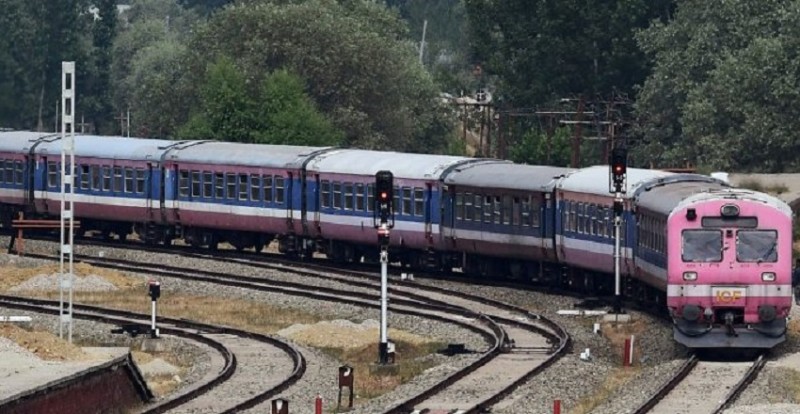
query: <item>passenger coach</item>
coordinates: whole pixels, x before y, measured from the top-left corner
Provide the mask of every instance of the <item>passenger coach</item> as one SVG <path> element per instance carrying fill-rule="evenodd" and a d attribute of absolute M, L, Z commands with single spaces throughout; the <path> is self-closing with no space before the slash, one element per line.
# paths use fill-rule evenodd
<path fill-rule="evenodd" d="M 470 158 L 461 157 L 345 149 L 318 154 L 306 166 L 306 180 L 320 191 L 308 193 L 310 198 L 316 197 L 307 204 L 311 233 L 318 239 L 319 249 L 334 259 L 341 261 L 355 261 L 363 256 L 369 260 L 377 260 L 377 233 L 373 226 L 374 190 L 375 174 L 381 170 L 390 170 L 394 177 L 394 224 L 390 238 L 390 249 L 394 252 L 392 257 L 415 267 L 437 266 L 437 255 L 431 250 L 438 247 L 441 211 L 440 203 L 441 195 L 440 182 L 442 175 L 447 169 L 477 161 Z"/>
<path fill-rule="evenodd" d="M 449 170 L 444 177 L 442 231 L 443 249 L 453 253 L 448 254 L 450 267 L 460 267 L 468 273 L 494 277 L 526 278 L 530 280 L 537 280 L 543 277 L 545 263 L 555 261 L 553 246 L 555 232 L 553 191 L 558 179 L 572 170 L 565 168 L 521 165 L 503 161 L 489 160 L 473 163 Z"/>

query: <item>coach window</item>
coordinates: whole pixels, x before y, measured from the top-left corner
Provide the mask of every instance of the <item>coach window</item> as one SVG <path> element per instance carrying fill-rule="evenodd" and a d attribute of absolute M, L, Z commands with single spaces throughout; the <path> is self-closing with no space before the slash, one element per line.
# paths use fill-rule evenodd
<path fill-rule="evenodd" d="M 237 197 L 236 185 L 237 183 L 237 178 L 236 174 L 230 173 L 225 174 L 226 180 L 226 199 L 231 200 L 235 200 Z"/>
<path fill-rule="evenodd" d="M 363 183 L 356 183 L 355 186 L 355 211 L 365 211 L 364 201 L 365 197 L 364 196 L 365 187 Z"/>
<path fill-rule="evenodd" d="M 264 198 L 265 202 L 272 203 L 273 199 L 273 175 L 264 175 L 263 178 L 263 186 Z"/>
<path fill-rule="evenodd" d="M 102 166 L 102 191 L 112 191 L 112 171 L 111 167 L 107 166 Z"/>
<path fill-rule="evenodd" d="M 393 202 L 394 210 L 397 215 L 399 215 L 403 213 L 401 202 L 401 191 L 400 187 L 394 187 L 393 190 L 394 197 L 393 198 Z"/>
<path fill-rule="evenodd" d="M 220 181 L 217 181 L 217 185 L 220 185 L 221 180 L 222 174 L 214 174 L 213 172 L 205 171 L 203 174 L 203 197 L 209 199 L 214 197 L 215 184 L 215 178 L 218 178 Z M 218 194 L 218 198 L 222 198 L 221 190 Z"/>
<path fill-rule="evenodd" d="M 232 173 L 225 173 L 226 183 L 226 191 L 225 198 L 229 200 L 236 200 L 237 196 L 237 187 L 236 189 L 237 181 L 237 175 Z"/>
<path fill-rule="evenodd" d="M 587 210 L 588 216 L 588 227 L 587 232 L 593 236 L 597 236 L 597 226 L 596 211 L 596 207 L 594 204 L 590 204 L 587 206 L 588 212 Z"/>
<path fill-rule="evenodd" d="M 462 198 L 461 204 L 463 204 L 463 208 L 461 211 L 461 219 L 467 221 L 472 221 L 472 215 L 474 214 L 472 211 L 472 202 L 476 199 L 471 193 L 459 193 Z"/>
<path fill-rule="evenodd" d="M 132 168 L 125 168 L 124 171 L 125 178 L 124 187 L 124 192 L 129 193 L 135 192 L 134 191 L 134 172 Z"/>
<path fill-rule="evenodd" d="M 523 227 L 531 227 L 531 196 L 526 196 L 521 198 L 520 213 L 520 222 Z"/>
<path fill-rule="evenodd" d="M 414 188 L 414 206 L 415 204 L 414 214 L 419 217 L 424 217 L 424 192 L 422 188 Z"/>
<path fill-rule="evenodd" d="M 517 196 L 513 197 L 513 202 L 511 212 L 511 226 L 519 226 L 521 223 L 521 212 L 520 208 L 521 202 L 520 197 Z"/>
<path fill-rule="evenodd" d="M 20 160 L 16 160 L 15 163 L 15 183 L 21 186 L 24 182 L 24 168 L 22 163 Z"/>
<path fill-rule="evenodd" d="M 502 213 L 502 223 L 505 225 L 511 225 L 512 207 L 512 197 L 508 195 L 504 195 L 502 198 L 501 215 Z"/>
<path fill-rule="evenodd" d="M 198 171 L 192 171 L 191 174 L 192 197 L 200 197 L 201 195 L 202 182 L 201 179 L 201 173 Z"/>
<path fill-rule="evenodd" d="M 483 196 L 479 194 L 472 194 L 472 216 L 471 220 L 479 224 L 481 220 L 481 205 L 483 198 Z"/>
<path fill-rule="evenodd" d="M 279 203 L 284 203 L 285 198 L 285 194 L 284 177 L 280 176 L 275 176 L 275 202 L 281 204 Z"/>
<path fill-rule="evenodd" d="M 124 186 L 123 168 L 121 167 L 114 167 L 114 191 L 117 192 L 123 192 L 124 190 L 123 184 Z"/>
<path fill-rule="evenodd" d="M 84 190 L 88 190 L 90 186 L 90 177 L 91 179 L 90 171 L 90 167 L 87 165 L 81 165 L 80 167 L 81 171 L 80 182 L 80 188 Z"/>
<path fill-rule="evenodd" d="M 138 168 L 135 170 L 136 174 L 136 192 L 142 194 L 146 193 L 145 192 L 145 170 L 141 168 Z"/>
<path fill-rule="evenodd" d="M 102 181 L 101 180 L 101 171 L 99 166 L 95 165 L 91 166 L 91 185 L 93 190 L 101 190 L 102 186 L 101 185 Z"/>
<path fill-rule="evenodd" d="M 353 183 L 344 183 L 344 210 L 354 210 L 353 204 L 353 200 L 354 196 L 353 191 Z"/>
<path fill-rule="evenodd" d="M 457 220 L 463 220 L 464 214 L 464 194 L 460 192 L 455 194 L 455 206 L 454 204 L 455 218 Z"/>
<path fill-rule="evenodd" d="M 374 211 L 374 185 L 370 183 L 367 187 L 367 211 L 371 212 Z"/>
<path fill-rule="evenodd" d="M 331 185 L 330 181 L 324 180 L 320 182 L 321 202 L 321 207 L 326 208 L 331 208 Z"/>
<path fill-rule="evenodd" d="M 776 230 L 741 230 L 737 231 L 736 244 L 736 251 L 737 261 L 742 262 L 777 262 L 777 251 L 778 235 Z"/>
<path fill-rule="evenodd" d="M 225 174 L 221 173 L 214 173 L 214 194 L 208 197 L 213 197 L 217 199 L 217 200 L 221 200 L 225 199 Z"/>
<path fill-rule="evenodd" d="M 224 199 L 225 184 L 224 179 L 224 174 L 220 173 L 214 173 L 210 180 L 206 180 L 205 186 L 212 186 L 212 194 L 208 197 L 213 197 L 220 200 Z"/>
<path fill-rule="evenodd" d="M 720 262 L 722 259 L 722 232 L 719 230 L 684 230 L 682 233 L 682 258 L 684 262 Z"/>
<path fill-rule="evenodd" d="M 250 201 L 256 202 L 261 201 L 261 195 L 260 197 L 261 187 L 261 179 L 260 175 L 256 174 L 250 174 Z"/>
<path fill-rule="evenodd" d="M 334 182 L 333 185 L 333 208 L 337 209 L 341 209 L 342 207 L 342 184 L 338 182 Z"/>
<path fill-rule="evenodd" d="M 13 173 L 14 175 L 14 170 L 13 161 L 11 160 L 5 160 L 4 165 L 6 166 L 4 167 L 5 173 L 5 182 L 10 184 L 14 182 Z"/>
<path fill-rule="evenodd" d="M 248 200 L 248 174 L 238 174 L 239 201 L 244 201 Z"/>
<path fill-rule="evenodd" d="M 47 183 L 48 187 L 53 187 L 57 186 L 58 182 L 58 165 L 54 162 L 48 162 L 47 164 L 48 178 Z"/>
<path fill-rule="evenodd" d="M 493 197 L 488 195 L 483 197 L 483 207 L 482 205 L 483 213 L 483 223 L 491 223 L 493 214 Z"/>
<path fill-rule="evenodd" d="M 413 200 L 412 199 L 412 189 L 409 187 L 405 187 L 402 189 L 403 209 L 403 214 L 411 216 L 415 213 L 413 213 L 412 204 Z"/>
<path fill-rule="evenodd" d="M 184 197 L 189 197 L 189 172 L 186 170 L 179 170 L 179 179 L 178 183 L 179 189 L 179 196 Z"/>

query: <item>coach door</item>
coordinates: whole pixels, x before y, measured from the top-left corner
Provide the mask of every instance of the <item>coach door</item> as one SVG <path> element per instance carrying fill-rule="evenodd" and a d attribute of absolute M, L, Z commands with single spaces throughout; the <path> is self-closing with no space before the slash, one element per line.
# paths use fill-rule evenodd
<path fill-rule="evenodd" d="M 432 225 L 432 203 L 433 205 L 432 187 L 432 183 L 427 183 L 424 192 L 422 191 L 417 192 L 415 188 L 415 203 L 419 203 L 418 197 L 422 199 L 422 203 L 425 226 L 425 236 L 429 243 L 433 242 Z"/>
<path fill-rule="evenodd" d="M 292 233 L 293 229 L 293 191 L 292 193 L 293 184 L 292 173 L 287 173 L 287 177 L 285 180 L 280 177 L 276 177 L 276 197 L 278 198 L 278 202 L 284 202 L 285 208 L 285 214 L 287 225 L 287 230 Z"/>
<path fill-rule="evenodd" d="M 456 205 L 455 207 L 456 193 L 456 188 L 453 186 L 442 186 L 442 193 L 440 210 L 441 212 L 441 232 L 445 239 L 453 245 L 456 243 L 455 230 L 454 216 Z"/>
<path fill-rule="evenodd" d="M 308 204 L 313 207 L 313 226 L 315 233 L 318 233 L 320 228 L 320 217 L 321 203 L 320 196 L 321 190 L 320 178 L 319 174 L 315 174 L 315 186 L 311 193 L 313 195 L 313 199 L 312 204 Z"/>

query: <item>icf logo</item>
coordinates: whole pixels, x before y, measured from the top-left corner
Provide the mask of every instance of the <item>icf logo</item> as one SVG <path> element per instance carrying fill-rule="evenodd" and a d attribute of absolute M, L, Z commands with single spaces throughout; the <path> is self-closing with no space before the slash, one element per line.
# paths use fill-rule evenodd
<path fill-rule="evenodd" d="M 725 303 L 736 302 L 742 298 L 742 292 L 737 290 L 735 291 L 724 290 L 716 291 L 716 301 Z"/>

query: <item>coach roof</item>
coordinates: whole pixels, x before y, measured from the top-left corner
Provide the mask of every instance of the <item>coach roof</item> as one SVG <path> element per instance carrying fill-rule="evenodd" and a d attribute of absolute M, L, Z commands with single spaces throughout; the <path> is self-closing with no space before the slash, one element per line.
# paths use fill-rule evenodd
<path fill-rule="evenodd" d="M 555 184 L 556 179 L 574 170 L 569 168 L 515 164 L 505 161 L 494 160 L 490 161 L 469 164 L 455 168 L 445 176 L 444 182 L 449 185 L 483 188 L 497 188 L 517 190 L 531 190 L 535 191 L 550 190 Z"/>
<path fill-rule="evenodd" d="M 593 166 L 578 170 L 569 174 L 559 182 L 558 188 L 567 191 L 600 195 L 609 196 L 609 177 L 610 171 L 608 166 Z M 627 191 L 624 197 L 629 198 L 634 194 L 639 187 L 649 181 L 674 174 L 666 171 L 631 168 L 627 168 Z"/>
<path fill-rule="evenodd" d="M 75 135 L 75 156 L 122 160 L 149 160 L 158 161 L 162 153 L 171 145 L 179 142 L 175 141 L 152 139 L 132 138 L 112 136 Z M 47 139 L 35 148 L 37 154 L 46 154 L 51 155 L 60 154 L 62 150 L 62 142 L 59 135 L 52 140 Z"/>
<path fill-rule="evenodd" d="M 200 164 L 249 166 L 273 168 L 299 168 L 310 156 L 326 150 L 331 147 L 313 147 L 281 145 L 248 144 L 212 141 L 197 141 L 178 146 L 168 154 L 168 159 L 179 162 L 187 162 Z"/>
<path fill-rule="evenodd" d="M 0 151 L 5 152 L 11 152 L 16 153 L 27 152 L 40 138 L 48 136 L 54 136 L 54 133 L 49 133 L 25 131 L 11 131 L 9 132 L 0 132 Z"/>
<path fill-rule="evenodd" d="M 466 157 L 405 153 L 389 152 L 349 149 L 341 149 L 321 154 L 312 159 L 308 166 L 309 171 L 357 175 L 372 175 L 381 170 L 389 170 L 396 178 L 415 179 L 439 179 L 445 170 L 460 163 L 472 162 L 476 159 Z"/>

